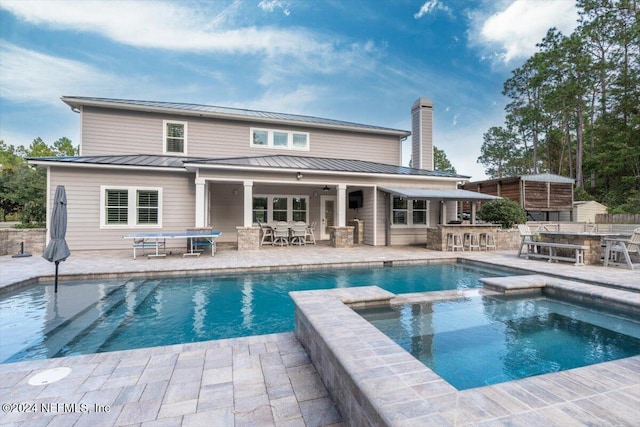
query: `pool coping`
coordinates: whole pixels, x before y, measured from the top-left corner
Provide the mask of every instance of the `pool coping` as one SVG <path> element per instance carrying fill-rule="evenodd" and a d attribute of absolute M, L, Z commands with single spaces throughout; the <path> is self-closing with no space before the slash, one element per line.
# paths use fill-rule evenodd
<path fill-rule="evenodd" d="M 640 293 L 640 272 L 599 266 L 578 267 L 539 261 L 525 261 L 510 251 L 463 253 L 444 253 L 427 251 L 419 247 L 393 248 L 359 247 L 351 249 L 324 251 L 322 246 L 307 252 L 292 248 L 259 251 L 242 257 L 236 252 L 220 251 L 216 256 L 193 259 L 164 259 L 160 262 L 143 259 L 132 261 L 128 251 L 95 252 L 79 251 L 63 265 L 61 279 L 130 277 L 132 273 L 147 276 L 186 276 L 210 272 L 247 272 L 299 270 L 335 267 L 340 268 L 390 263 L 398 265 L 452 262 L 478 264 L 489 267 L 507 268 L 522 272 L 537 272 L 551 277 L 568 278 L 603 286 L 628 288 L 633 292 Z M 594 366 L 595 371 L 579 371 L 577 379 L 567 380 L 562 375 L 540 385 L 534 391 L 559 383 L 560 390 L 556 392 L 562 396 L 575 396 L 575 389 L 587 388 L 583 394 L 593 396 L 554 404 L 554 392 L 548 396 L 541 415 L 539 399 L 531 396 L 535 393 L 523 388 L 519 383 L 505 383 L 519 399 L 531 399 L 530 410 L 521 411 L 512 416 L 518 424 L 541 425 L 594 424 L 593 419 L 602 424 L 633 425 L 615 414 L 627 414 L 631 409 L 633 417 L 640 417 L 636 410 L 640 405 L 640 360 L 630 357 L 623 365 L 612 361 Z M 24 285 L 51 282 L 53 278 L 51 264 L 37 257 L 16 259 L 0 256 L 0 269 L 5 278 L 0 281 L 0 293 L 7 284 L 13 288 Z M 489 408 L 495 405 L 511 407 L 511 397 L 502 402 L 493 391 L 482 389 L 465 390 L 465 398 L 473 401 L 472 411 L 487 413 Z M 74 362 L 85 356 L 74 356 L 23 363 L 23 369 L 37 369 L 41 366 L 56 366 Z M 86 355 L 96 360 L 120 358 L 129 353 L 123 351 Z M 161 354 L 169 350 L 167 346 L 142 349 L 150 354 Z M 432 424 L 447 425 L 447 420 L 436 413 Z M 455 424 L 477 424 L 458 417 Z M 0 368 L 15 369 L 16 364 L 2 364 Z M 603 387 L 611 386 L 613 391 L 605 391 Z M 509 421 L 511 416 L 496 419 Z M 98 392 L 108 392 L 101 386 Z M 218 341 L 207 341 L 213 346 Z M 625 386 L 631 382 L 635 382 L 634 386 Z"/>
<path fill-rule="evenodd" d="M 464 298 L 473 295 L 494 295 L 500 292 L 484 289 L 394 295 L 377 287 L 367 287 L 290 292 L 296 306 L 296 335 L 309 355 L 347 425 L 413 426 L 418 425 L 475 425 L 482 423 L 506 425 L 517 424 L 558 425 L 576 424 L 631 425 L 640 418 L 640 357 L 636 356 L 579 368 L 488 386 L 459 391 L 416 359 L 350 308 Z M 584 293 L 585 289 L 578 289 L 577 293 Z"/>

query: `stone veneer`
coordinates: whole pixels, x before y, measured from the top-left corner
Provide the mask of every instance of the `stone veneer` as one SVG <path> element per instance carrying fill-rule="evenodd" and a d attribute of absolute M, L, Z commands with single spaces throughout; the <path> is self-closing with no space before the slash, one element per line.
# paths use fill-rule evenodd
<path fill-rule="evenodd" d="M 469 232 L 480 233 L 485 232 L 489 232 L 493 233 L 497 250 L 518 250 L 520 242 L 520 235 L 518 229 L 511 229 L 505 230 L 501 229 L 497 226 L 489 227 L 483 226 L 460 224 L 462 225 L 449 225 L 429 228 L 427 232 L 427 237 L 426 248 L 431 250 L 440 251 L 446 251 L 446 233 L 453 232 L 463 234 Z"/>
<path fill-rule="evenodd" d="M 350 226 L 340 227 L 336 226 L 329 227 L 330 237 L 330 246 L 337 248 L 353 247 L 354 243 L 354 227 Z"/>
<path fill-rule="evenodd" d="M 7 229 L 0 229 L 0 255 L 12 255 L 20 253 L 21 242 L 24 242 L 24 252 L 27 253 L 40 254 L 44 251 L 46 239 L 46 229 L 22 229 L 11 228 Z"/>
<path fill-rule="evenodd" d="M 238 251 L 251 251 L 260 249 L 260 227 L 236 227 L 237 231 Z"/>

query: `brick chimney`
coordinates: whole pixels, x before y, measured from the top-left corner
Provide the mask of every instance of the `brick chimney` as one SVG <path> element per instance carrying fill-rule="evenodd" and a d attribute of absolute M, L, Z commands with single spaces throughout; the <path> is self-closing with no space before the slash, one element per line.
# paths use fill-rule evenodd
<path fill-rule="evenodd" d="M 414 102 L 411 110 L 412 116 L 412 167 L 421 169 L 434 170 L 433 157 L 433 138 L 432 134 L 433 112 L 433 104 L 431 100 L 427 98 L 420 98 Z"/>

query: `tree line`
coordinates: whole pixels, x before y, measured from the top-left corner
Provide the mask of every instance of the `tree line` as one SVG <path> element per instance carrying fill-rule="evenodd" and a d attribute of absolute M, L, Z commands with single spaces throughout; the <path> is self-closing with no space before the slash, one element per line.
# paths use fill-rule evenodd
<path fill-rule="evenodd" d="M 60 138 L 51 145 L 46 144 L 39 136 L 28 147 L 8 145 L 0 139 L 0 163 L 2 172 L 0 176 L 0 212 L 3 221 L 12 220 L 20 220 L 23 226 L 43 226 L 46 219 L 46 170 L 29 166 L 26 159 L 32 157 L 50 157 L 73 156 L 78 154 L 78 148 L 73 146 L 72 141 L 65 137 Z"/>
<path fill-rule="evenodd" d="M 576 178 L 576 200 L 597 200 L 608 206 L 610 213 L 640 213 L 640 0 L 577 0 L 579 15 L 577 28 L 568 36 L 553 28 L 549 29 L 545 37 L 537 46 L 537 51 L 504 82 L 503 93 L 510 101 L 505 108 L 505 125 L 490 128 L 483 136 L 483 142 L 478 162 L 485 166 L 485 173 L 493 178 L 546 172 Z"/>

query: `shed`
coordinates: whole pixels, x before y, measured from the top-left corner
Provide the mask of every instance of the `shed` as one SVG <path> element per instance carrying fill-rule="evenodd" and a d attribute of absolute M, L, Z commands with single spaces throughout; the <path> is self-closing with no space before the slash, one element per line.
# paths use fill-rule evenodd
<path fill-rule="evenodd" d="M 570 218 L 573 207 L 573 187 L 575 179 L 547 173 L 544 174 L 525 175 L 465 183 L 462 188 L 466 190 L 508 198 L 517 202 L 526 210 L 531 220 L 559 220 L 562 213 L 568 213 Z"/>
<path fill-rule="evenodd" d="M 560 218 L 561 221 L 571 221 L 583 223 L 595 223 L 597 214 L 607 214 L 607 207 L 595 201 L 575 201 L 573 204 L 573 220 L 568 214 L 562 214 Z"/>

